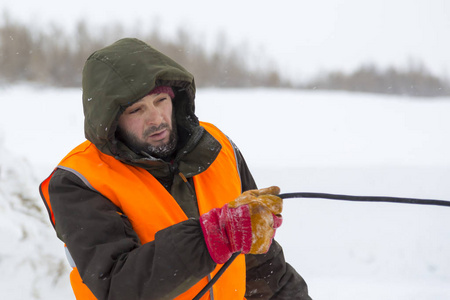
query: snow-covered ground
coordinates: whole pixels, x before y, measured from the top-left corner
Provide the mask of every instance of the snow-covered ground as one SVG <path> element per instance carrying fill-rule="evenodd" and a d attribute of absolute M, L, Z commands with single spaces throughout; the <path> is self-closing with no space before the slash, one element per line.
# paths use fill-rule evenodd
<path fill-rule="evenodd" d="M 450 99 L 419 99 L 361 94 L 258 89 L 252 90 L 226 90 L 204 89 L 197 92 L 197 113 L 201 119 L 215 123 L 237 143 L 243 153 L 260 187 L 279 184 L 283 192 L 305 191 L 361 195 L 382 195 L 450 200 L 450 117 Z M 305 278 L 314 299 L 450 300 L 450 208 L 380 203 L 355 203 L 316 199 L 290 199 L 285 201 L 283 226 L 277 231 L 277 239 L 284 247 L 286 258 Z M 77 89 L 44 89 L 23 85 L 0 89 L 0 213 L 0 293 L 4 299 L 73 299 L 68 279 L 69 268 L 65 260 L 62 245 L 56 238 L 38 194 L 38 184 L 68 151 L 84 139 L 81 91 Z"/>

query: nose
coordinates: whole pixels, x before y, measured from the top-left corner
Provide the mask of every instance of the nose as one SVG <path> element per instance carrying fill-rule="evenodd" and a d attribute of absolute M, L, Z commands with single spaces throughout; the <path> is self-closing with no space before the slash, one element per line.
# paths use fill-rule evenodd
<path fill-rule="evenodd" d="M 148 126 L 157 126 L 161 124 L 163 120 L 163 118 L 161 112 L 155 106 L 151 105 L 149 105 L 146 112 L 146 119 L 145 121 Z"/>

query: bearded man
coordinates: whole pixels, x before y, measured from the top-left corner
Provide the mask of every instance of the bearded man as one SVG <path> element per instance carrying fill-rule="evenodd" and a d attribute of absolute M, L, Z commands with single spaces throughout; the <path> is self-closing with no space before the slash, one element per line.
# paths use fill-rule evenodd
<path fill-rule="evenodd" d="M 240 253 L 220 278 L 202 299 L 310 299 L 305 281 L 284 259 L 281 246 L 273 240 L 276 230 L 281 224 L 282 200 L 277 196 L 279 188 L 258 189 L 239 149 L 214 125 L 199 121 L 194 112 L 195 85 L 193 76 L 177 63 L 140 40 L 126 38 L 95 52 L 87 59 L 83 72 L 83 101 L 86 140 L 69 153 L 41 185 L 40 190 L 58 237 L 65 243 L 67 256 L 72 265 L 71 282 L 76 299 L 142 300 L 155 299 L 193 299 L 222 265 L 235 253 Z"/>

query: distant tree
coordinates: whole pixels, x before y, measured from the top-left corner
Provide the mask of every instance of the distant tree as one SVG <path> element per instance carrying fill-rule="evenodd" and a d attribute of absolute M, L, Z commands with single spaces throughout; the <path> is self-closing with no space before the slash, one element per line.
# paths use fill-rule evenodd
<path fill-rule="evenodd" d="M 341 90 L 375 93 L 404 95 L 418 97 L 425 97 L 446 96 L 450 95 L 450 84 L 447 82 L 433 75 L 421 64 L 410 64 L 407 70 L 402 71 L 392 67 L 385 70 L 379 70 L 373 65 L 364 65 L 348 75 L 338 71 L 331 72 L 314 79 L 303 87 L 310 89 Z"/>
<path fill-rule="evenodd" d="M 29 80 L 32 75 L 32 70 L 30 70 L 30 65 L 33 46 L 32 36 L 29 30 L 24 26 L 20 24 L 14 24 L 11 20 L 8 14 L 4 11 L 3 16 L 3 23 L 4 23 L 0 29 L 0 68 L 3 79 L 9 82 L 16 81 L 22 81 Z"/>

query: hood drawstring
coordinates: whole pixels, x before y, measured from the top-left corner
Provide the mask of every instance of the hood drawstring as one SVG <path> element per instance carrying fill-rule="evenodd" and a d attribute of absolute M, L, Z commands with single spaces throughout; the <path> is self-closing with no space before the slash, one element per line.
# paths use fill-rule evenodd
<path fill-rule="evenodd" d="M 183 173 L 179 171 L 178 174 L 186 184 L 187 184 L 188 188 L 193 195 L 195 195 L 195 191 L 191 184 L 188 180 L 184 175 Z"/>
<path fill-rule="evenodd" d="M 195 196 L 195 189 L 183 173 L 178 169 L 178 165 L 176 161 L 171 161 L 170 168 L 172 174 L 178 174 L 183 181 L 187 186 L 192 195 Z"/>

